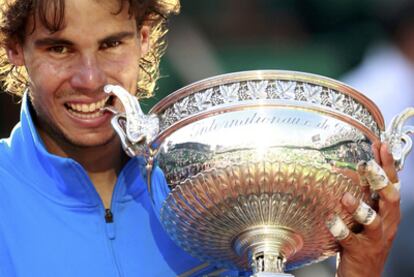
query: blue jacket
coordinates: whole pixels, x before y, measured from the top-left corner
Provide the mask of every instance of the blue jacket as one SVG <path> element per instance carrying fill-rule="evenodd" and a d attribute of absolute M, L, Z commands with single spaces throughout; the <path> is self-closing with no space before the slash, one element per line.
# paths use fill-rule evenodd
<path fill-rule="evenodd" d="M 29 102 L 25 96 L 22 104 L 21 121 L 13 130 L 10 138 L 0 140 L 0 277 L 75 277 L 158 276 L 163 277 L 176 276 L 192 270 L 202 263 L 182 251 L 168 238 L 153 211 L 144 180 L 139 169 L 142 165 L 138 159 L 131 159 L 122 170 L 116 183 L 111 206 L 112 218 L 105 216 L 105 210 L 100 198 L 82 166 L 73 160 L 56 156 L 47 152 L 31 118 Z M 205 270 L 195 271 L 191 276 L 200 276 L 215 268 L 200 266 Z M 154 179 L 158 182 L 165 182 L 162 172 L 158 169 L 154 173 Z"/>

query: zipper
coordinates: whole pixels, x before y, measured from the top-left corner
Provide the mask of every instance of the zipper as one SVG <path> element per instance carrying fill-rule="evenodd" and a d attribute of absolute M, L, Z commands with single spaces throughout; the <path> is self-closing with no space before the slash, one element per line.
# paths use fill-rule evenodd
<path fill-rule="evenodd" d="M 105 222 L 108 223 L 113 223 L 113 215 L 111 209 L 106 209 L 105 212 Z"/>
<path fill-rule="evenodd" d="M 117 201 L 119 192 L 122 188 L 120 182 L 123 178 L 124 173 L 131 164 L 131 160 L 127 162 L 127 163 L 121 171 L 116 181 L 112 195 L 110 207 L 106 209 L 101 198 L 101 206 L 104 210 L 103 217 L 104 222 L 106 231 L 106 235 L 111 256 L 112 256 L 113 261 L 117 273 L 117 277 L 123 277 L 124 275 L 122 272 L 120 264 L 114 247 L 116 235 L 115 228 L 115 221 L 117 214 L 116 215 L 117 209 Z"/>
<path fill-rule="evenodd" d="M 116 236 L 115 227 L 114 216 L 114 212 L 116 216 L 116 200 L 118 197 L 119 192 L 122 188 L 120 181 L 123 177 L 124 172 L 131 161 L 126 164 L 119 174 L 112 193 L 112 197 L 110 205 L 110 208 L 106 208 L 99 194 L 90 179 L 85 170 L 81 165 L 74 161 L 73 164 L 73 168 L 78 172 L 82 179 L 87 180 L 91 189 L 95 192 L 96 196 L 100 202 L 99 208 L 102 218 L 106 234 L 103 234 L 106 238 L 108 250 L 109 250 L 108 257 L 111 258 L 113 263 L 115 272 L 117 277 L 123 277 L 124 275 L 122 272 L 120 264 L 117 257 L 114 245 Z"/>
<path fill-rule="evenodd" d="M 115 239 L 115 233 L 114 222 L 114 218 L 111 209 L 105 209 L 105 217 L 104 215 L 106 226 L 106 231 L 108 239 L 111 240 L 111 241 Z"/>
<path fill-rule="evenodd" d="M 123 275 L 114 246 L 115 242 L 116 234 L 115 229 L 116 207 L 116 200 L 120 186 L 118 183 L 120 179 L 118 175 L 118 179 L 115 184 L 109 209 L 105 207 L 102 201 L 102 206 L 104 210 L 103 220 L 105 225 L 106 233 L 110 254 L 113 260 L 118 277 L 122 277 Z"/>

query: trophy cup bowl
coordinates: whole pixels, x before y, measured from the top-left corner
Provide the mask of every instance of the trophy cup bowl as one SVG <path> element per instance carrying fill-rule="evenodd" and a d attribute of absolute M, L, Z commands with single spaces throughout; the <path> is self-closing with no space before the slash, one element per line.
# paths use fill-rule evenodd
<path fill-rule="evenodd" d="M 360 227 L 342 207 L 339 201 L 345 192 L 349 192 L 358 199 L 372 205 L 371 191 L 366 187 L 361 186 L 356 167 L 359 162 L 373 160 L 372 143 L 386 141 L 391 144 L 394 156 L 401 165 L 411 146 L 411 141 L 407 136 L 413 129 L 401 127 L 409 113 L 405 111 L 386 133 L 382 116 L 375 104 L 359 92 L 340 82 L 321 76 L 299 72 L 267 70 L 241 72 L 212 77 L 187 86 L 173 93 L 159 102 L 150 112 L 159 119 L 159 130 L 146 137 L 138 139 L 140 148 L 126 141 L 130 155 L 142 155 L 146 158 L 149 181 L 149 189 L 155 209 L 165 229 L 176 243 L 197 258 L 229 269 L 252 270 L 255 276 L 289 276 L 285 271 L 323 260 L 339 251 L 338 245 L 326 226 L 326 221 L 335 214 L 340 216 L 351 230 L 357 231 Z M 167 182 L 164 186 L 151 180 L 151 172 L 155 163 L 164 172 Z M 124 135 L 129 117 L 127 109 L 126 116 L 115 119 Z M 157 122 L 150 124 L 140 126 L 155 126 Z M 142 128 L 137 132 L 145 133 Z"/>

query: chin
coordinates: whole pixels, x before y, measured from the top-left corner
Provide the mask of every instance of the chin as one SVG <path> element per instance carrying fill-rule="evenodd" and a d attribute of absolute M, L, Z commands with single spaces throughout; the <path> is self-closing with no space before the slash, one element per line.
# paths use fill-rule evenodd
<path fill-rule="evenodd" d="M 70 138 L 66 137 L 66 139 L 69 143 L 70 144 L 77 147 L 86 148 L 100 147 L 113 145 L 117 144 L 118 145 L 116 136 L 113 132 L 110 136 L 94 135 L 95 134 L 90 135 L 86 135 L 79 137 L 74 138 Z"/>

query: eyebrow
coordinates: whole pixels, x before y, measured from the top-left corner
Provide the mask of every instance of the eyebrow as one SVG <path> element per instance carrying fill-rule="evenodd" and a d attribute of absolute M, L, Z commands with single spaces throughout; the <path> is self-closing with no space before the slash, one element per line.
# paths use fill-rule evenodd
<path fill-rule="evenodd" d="M 134 32 L 122 32 L 114 34 L 113 34 L 106 37 L 98 41 L 100 45 L 101 44 L 105 42 L 112 41 L 114 41 L 119 40 L 132 38 L 136 36 L 136 33 Z"/>
<path fill-rule="evenodd" d="M 41 38 L 36 40 L 34 43 L 36 47 L 41 47 L 57 45 L 72 46 L 75 44 L 71 41 L 66 39 L 60 38 L 47 37 L 45 38 Z M 99 40 L 98 43 L 101 44 L 105 42 L 132 38 L 132 37 L 136 36 L 135 32 L 119 32 L 121 33 L 116 33 Z"/>
<path fill-rule="evenodd" d="M 69 40 L 57 38 L 53 38 L 47 37 L 49 38 L 45 38 L 37 39 L 34 43 L 36 47 L 41 47 L 55 45 L 64 45 L 69 46 L 73 45 L 73 42 L 69 41 Z"/>

